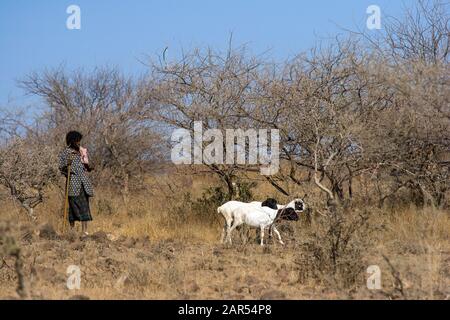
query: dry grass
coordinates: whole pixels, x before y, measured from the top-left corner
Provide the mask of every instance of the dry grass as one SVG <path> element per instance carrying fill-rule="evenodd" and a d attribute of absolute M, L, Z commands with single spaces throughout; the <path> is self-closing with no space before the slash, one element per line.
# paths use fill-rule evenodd
<path fill-rule="evenodd" d="M 330 257 L 332 238 L 329 232 L 333 224 L 314 209 L 311 224 L 305 218 L 296 223 L 286 223 L 279 227 L 287 244 L 283 247 L 273 241 L 263 249 L 258 245 L 255 232 L 250 232 L 250 241 L 242 241 L 237 235 L 233 247 L 219 245 L 222 220 L 209 211 L 200 216 L 189 207 L 183 207 L 182 198 L 176 203 L 160 195 L 170 195 L 170 188 L 163 190 L 151 190 L 134 196 L 128 209 L 107 190 L 98 190 L 96 198 L 92 201 L 94 220 L 90 226 L 91 238 L 81 240 L 77 234 L 59 235 L 60 219 L 60 198 L 56 192 L 37 210 L 40 217 L 38 225 L 31 224 L 22 212 L 9 201 L 0 208 L 0 223 L 10 222 L 12 233 L 20 245 L 24 263 L 24 272 L 33 298 L 54 299 L 67 299 L 74 296 L 84 296 L 94 299 L 257 299 L 261 298 L 276 299 L 450 299 L 450 220 L 448 212 L 439 210 L 408 208 L 395 211 L 367 208 L 368 220 L 351 234 L 347 248 L 340 248 L 336 274 L 331 275 Z M 3 257 L 3 264 L 0 269 L 0 298 L 16 298 L 17 277 L 14 271 L 12 257 Z M 382 271 L 382 291 L 373 291 L 366 288 L 366 267 L 373 264 L 379 265 Z M 82 271 L 82 289 L 73 291 L 66 289 L 66 268 L 71 264 L 79 265 Z M 202 190 L 213 183 L 208 180 L 193 183 L 189 181 L 175 185 L 189 191 L 192 199 L 200 198 Z M 353 223 L 362 211 L 350 209 L 345 215 L 343 230 Z M 259 184 L 254 198 L 262 198 L 275 194 L 269 186 Z M 56 240 L 46 234 L 47 223 L 57 231 Z M 311 194 L 309 201 L 317 209 L 318 198 Z M 158 179 L 160 187 L 164 179 L 170 184 L 170 176 Z"/>

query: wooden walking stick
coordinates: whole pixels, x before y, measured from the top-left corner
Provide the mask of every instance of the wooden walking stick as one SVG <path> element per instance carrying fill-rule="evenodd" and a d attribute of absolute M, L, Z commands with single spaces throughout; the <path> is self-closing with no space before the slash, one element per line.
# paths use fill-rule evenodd
<path fill-rule="evenodd" d="M 67 176 L 66 185 L 65 200 L 64 207 L 63 228 L 63 232 L 65 232 L 67 231 L 67 227 L 69 210 L 69 189 L 70 183 L 71 163 L 71 159 L 69 154 L 69 161 L 67 167 Z"/>

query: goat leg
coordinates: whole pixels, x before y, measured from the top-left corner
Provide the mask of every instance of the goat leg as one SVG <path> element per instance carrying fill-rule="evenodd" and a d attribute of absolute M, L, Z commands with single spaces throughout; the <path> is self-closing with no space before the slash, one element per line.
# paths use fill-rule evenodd
<path fill-rule="evenodd" d="M 276 228 L 277 227 L 273 226 L 273 230 L 277 236 L 280 243 L 280 244 L 284 245 L 284 243 L 281 238 L 281 236 L 279 232 Z"/>
<path fill-rule="evenodd" d="M 260 244 L 262 247 L 264 244 L 263 240 L 264 236 L 264 231 L 265 227 L 261 227 L 260 236 L 261 237 Z"/>

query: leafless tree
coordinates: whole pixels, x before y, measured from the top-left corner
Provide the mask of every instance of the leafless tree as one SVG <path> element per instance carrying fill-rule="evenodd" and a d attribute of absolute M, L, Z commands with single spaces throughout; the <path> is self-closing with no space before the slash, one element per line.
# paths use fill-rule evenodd
<path fill-rule="evenodd" d="M 352 204 L 356 179 L 364 179 L 376 192 L 379 204 L 402 188 L 410 190 L 418 204 L 444 206 L 449 187 L 450 113 L 448 63 L 449 37 L 447 4 L 441 1 L 421 1 L 408 10 L 403 20 L 390 18 L 384 20 L 384 30 L 377 38 L 362 34 L 341 38 L 326 46 L 317 46 L 312 50 L 283 63 L 270 62 L 262 56 L 251 55 L 245 47 L 230 48 L 224 53 L 209 49 L 196 49 L 173 61 L 162 60 L 150 63 L 148 75 L 137 79 L 127 78 L 115 69 L 106 68 L 69 73 L 65 68 L 32 74 L 20 83 L 27 92 L 42 97 L 47 108 L 39 118 L 39 126 L 53 150 L 40 153 L 41 147 L 25 147 L 37 138 L 24 122 L 19 126 L 13 116 L 3 120 L 0 134 L 17 137 L 3 147 L 1 167 L 12 168 L 15 160 L 25 164 L 29 159 L 26 150 L 36 152 L 38 160 L 62 147 L 64 134 L 72 128 L 82 131 L 96 168 L 95 175 L 118 187 L 127 203 L 130 186 L 138 184 L 159 163 L 168 161 L 170 153 L 169 137 L 172 130 L 182 128 L 193 134 L 195 121 L 202 121 L 202 129 L 218 129 L 225 136 L 225 129 L 279 129 L 282 166 L 279 174 L 265 178 L 281 193 L 289 196 L 292 185 L 301 187 L 312 181 L 331 204 Z M 202 168 L 217 175 L 227 187 L 229 198 L 235 197 L 234 181 L 246 173 L 258 170 L 254 165 L 226 164 L 205 162 Z M 34 172 L 8 177 L 4 169 L 3 181 L 14 181 L 25 175 L 30 186 Z M 223 151 L 229 152 L 227 145 L 223 142 Z M 211 141 L 203 141 L 202 148 Z"/>
<path fill-rule="evenodd" d="M 178 61 L 167 63 L 153 63 L 152 67 L 154 80 L 158 84 L 149 94 L 157 102 L 159 107 L 155 115 L 156 119 L 172 128 L 184 128 L 193 134 L 195 121 L 202 121 L 202 130 L 211 129 L 217 129 L 222 131 L 224 138 L 226 129 L 238 128 L 244 130 L 252 127 L 252 121 L 244 116 L 239 110 L 251 103 L 251 94 L 254 89 L 255 77 L 262 63 L 256 58 L 248 57 L 244 47 L 236 49 L 231 48 L 224 54 L 209 49 L 203 50 L 195 50 L 191 53 L 186 54 Z M 232 185 L 240 166 L 236 164 L 211 163 L 205 165 L 209 170 L 220 177 L 227 187 L 229 198 L 234 197 L 235 189 Z M 223 148 L 224 152 L 230 152 L 224 142 Z"/>
<path fill-rule="evenodd" d="M 77 71 L 70 75 L 67 70 L 61 68 L 55 70 L 30 74 L 20 85 L 29 93 L 42 97 L 46 103 L 47 109 L 43 116 L 52 132 L 54 144 L 62 147 L 65 134 L 68 130 L 76 129 L 82 132 L 86 138 L 83 142 L 87 145 L 95 171 L 96 176 L 102 181 L 109 181 L 122 195 L 127 204 L 130 189 L 130 183 L 140 183 L 141 174 L 162 160 L 163 141 L 155 128 L 155 123 L 148 117 L 147 110 L 151 107 L 140 89 L 138 81 L 134 81 L 121 75 L 117 70 L 109 68 L 98 68 L 89 73 L 82 70 Z"/>
<path fill-rule="evenodd" d="M 27 137 L 25 138 L 13 138 L 3 147 L 0 153 L 0 184 L 7 188 L 13 200 L 18 201 L 22 207 L 26 210 L 29 218 L 33 220 L 37 218 L 34 212 L 35 207 L 43 202 L 45 192 L 49 186 L 57 181 L 58 175 L 56 165 L 56 156 L 51 145 L 46 144 L 33 137 Z"/>

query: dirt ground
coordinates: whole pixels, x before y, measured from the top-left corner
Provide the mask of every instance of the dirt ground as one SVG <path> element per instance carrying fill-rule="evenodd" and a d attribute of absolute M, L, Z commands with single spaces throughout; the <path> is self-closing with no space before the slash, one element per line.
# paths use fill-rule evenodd
<path fill-rule="evenodd" d="M 287 236 L 285 247 L 271 241 L 266 247 L 260 247 L 254 234 L 250 233 L 250 242 L 244 243 L 238 239 L 233 246 L 225 246 L 218 243 L 206 243 L 199 241 L 151 240 L 147 237 L 134 238 L 98 231 L 85 238 L 74 232 L 61 235 L 49 224 L 34 226 L 31 222 L 10 227 L 20 246 L 24 263 L 23 272 L 29 297 L 33 299 L 386 299 L 390 297 L 382 290 L 367 290 L 365 276 L 361 278 L 361 283 L 351 290 L 340 290 L 314 281 L 302 280 L 299 245 Z M 435 263 L 429 255 L 423 257 L 427 268 L 438 267 L 427 277 L 416 277 L 425 271 L 414 271 L 424 265 L 418 262 L 418 253 L 411 248 L 405 250 L 396 264 L 402 271 L 403 285 L 405 292 L 414 287 L 414 298 L 450 299 L 450 251 L 447 247 L 438 254 L 439 262 Z M 16 299 L 17 278 L 13 258 L 4 256 L 0 269 L 0 299 Z M 70 265 L 79 266 L 81 273 L 80 289 L 68 289 L 67 282 L 70 275 L 66 272 Z M 419 292 L 428 286 L 422 281 L 439 281 L 439 290 L 434 285 L 431 292 Z M 383 280 L 386 287 L 392 286 L 394 278 L 386 276 Z M 436 274 L 444 277 L 437 279 L 429 279 Z"/>
<path fill-rule="evenodd" d="M 184 243 L 180 241 L 164 240 L 155 242 L 145 238 L 133 238 L 121 237 L 113 240 L 112 235 L 99 231 L 86 238 L 81 238 L 73 233 L 62 236 L 58 235 L 51 226 L 45 225 L 35 230 L 29 226 L 22 228 L 22 252 L 25 262 L 25 273 L 29 280 L 28 284 L 33 298 L 44 299 L 68 299 L 74 296 L 107 299 L 282 299 L 305 299 L 314 297 L 313 292 L 306 287 L 298 285 L 298 276 L 295 267 L 295 259 L 293 248 L 272 244 L 263 248 L 255 243 L 228 247 L 218 244 Z M 13 261 L 5 260 L 0 271 L 1 298 L 16 298 L 16 278 Z M 81 289 L 69 290 L 66 285 L 69 274 L 65 273 L 70 265 L 79 266 L 81 271 Z"/>

